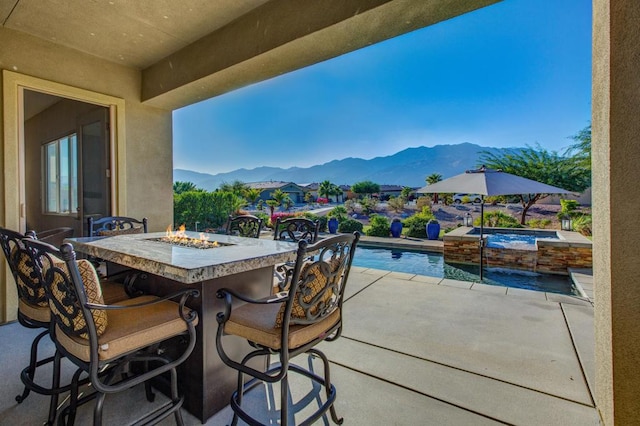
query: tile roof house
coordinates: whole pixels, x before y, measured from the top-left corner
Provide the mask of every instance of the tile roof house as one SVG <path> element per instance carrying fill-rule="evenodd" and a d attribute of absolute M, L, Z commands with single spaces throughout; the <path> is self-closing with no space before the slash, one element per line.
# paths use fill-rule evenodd
<path fill-rule="evenodd" d="M 247 187 L 260 190 L 261 191 L 259 199 L 266 201 L 267 200 L 272 199 L 272 194 L 275 190 L 279 189 L 290 197 L 293 202 L 297 204 L 306 202 L 304 200 L 306 189 L 292 182 L 272 181 L 265 181 L 263 182 L 254 182 L 244 183 Z"/>

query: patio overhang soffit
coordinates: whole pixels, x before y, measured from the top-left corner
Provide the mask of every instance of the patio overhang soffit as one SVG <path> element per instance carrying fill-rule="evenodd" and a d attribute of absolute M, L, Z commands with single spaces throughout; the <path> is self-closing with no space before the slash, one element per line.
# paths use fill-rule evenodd
<path fill-rule="evenodd" d="M 126 0 L 98 0 L 90 2 L 61 2 L 57 0 L 2 0 L 0 4 L 0 22 L 6 28 L 27 33 L 141 71 L 141 100 L 145 104 L 171 110 L 340 55 L 462 14 L 501 1 L 495 0 L 318 0 L 311 1 L 281 0 L 161 0 L 131 2 Z"/>

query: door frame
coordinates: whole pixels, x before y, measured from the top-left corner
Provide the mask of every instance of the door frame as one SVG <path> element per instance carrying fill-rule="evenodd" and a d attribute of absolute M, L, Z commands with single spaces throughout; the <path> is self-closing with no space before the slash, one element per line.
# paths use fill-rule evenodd
<path fill-rule="evenodd" d="M 118 165 L 118 160 L 125 158 L 126 147 L 125 128 L 125 103 L 123 99 L 51 81 L 22 74 L 3 69 L 3 115 L 4 139 L 3 148 L 4 170 L 4 227 L 26 233 L 26 219 L 25 208 L 26 202 L 24 152 L 24 118 L 23 114 L 24 100 L 23 94 L 25 89 L 106 107 L 109 109 L 110 121 L 109 137 L 111 172 L 111 206 L 113 216 L 126 211 L 126 167 Z"/>

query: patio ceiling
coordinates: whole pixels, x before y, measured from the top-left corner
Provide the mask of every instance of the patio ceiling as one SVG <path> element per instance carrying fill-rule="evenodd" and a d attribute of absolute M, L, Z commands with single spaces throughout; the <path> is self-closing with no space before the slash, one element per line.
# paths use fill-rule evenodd
<path fill-rule="evenodd" d="M 332 0 L 299 1 L 295 0 L 101 0 L 68 2 L 59 0 L 0 0 L 0 22 L 4 28 L 18 31 L 141 71 L 141 99 L 145 104 L 171 110 L 334 57 L 395 36 L 442 21 L 496 2 L 500 0 Z"/>

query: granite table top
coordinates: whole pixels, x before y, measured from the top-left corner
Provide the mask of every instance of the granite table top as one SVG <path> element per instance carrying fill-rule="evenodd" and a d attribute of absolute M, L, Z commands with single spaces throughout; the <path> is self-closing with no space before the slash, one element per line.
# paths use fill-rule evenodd
<path fill-rule="evenodd" d="M 97 257 L 105 260 L 184 283 L 190 284 L 271 266 L 295 259 L 297 244 L 289 242 L 214 234 L 208 234 L 210 242 L 217 241 L 220 247 L 204 249 L 174 245 L 156 240 L 165 236 L 164 232 L 142 234 L 122 235 L 107 237 L 87 237 L 66 239 L 65 241 L 73 245 L 75 251 Z M 200 239 L 200 233 L 186 232 L 187 237 Z"/>

